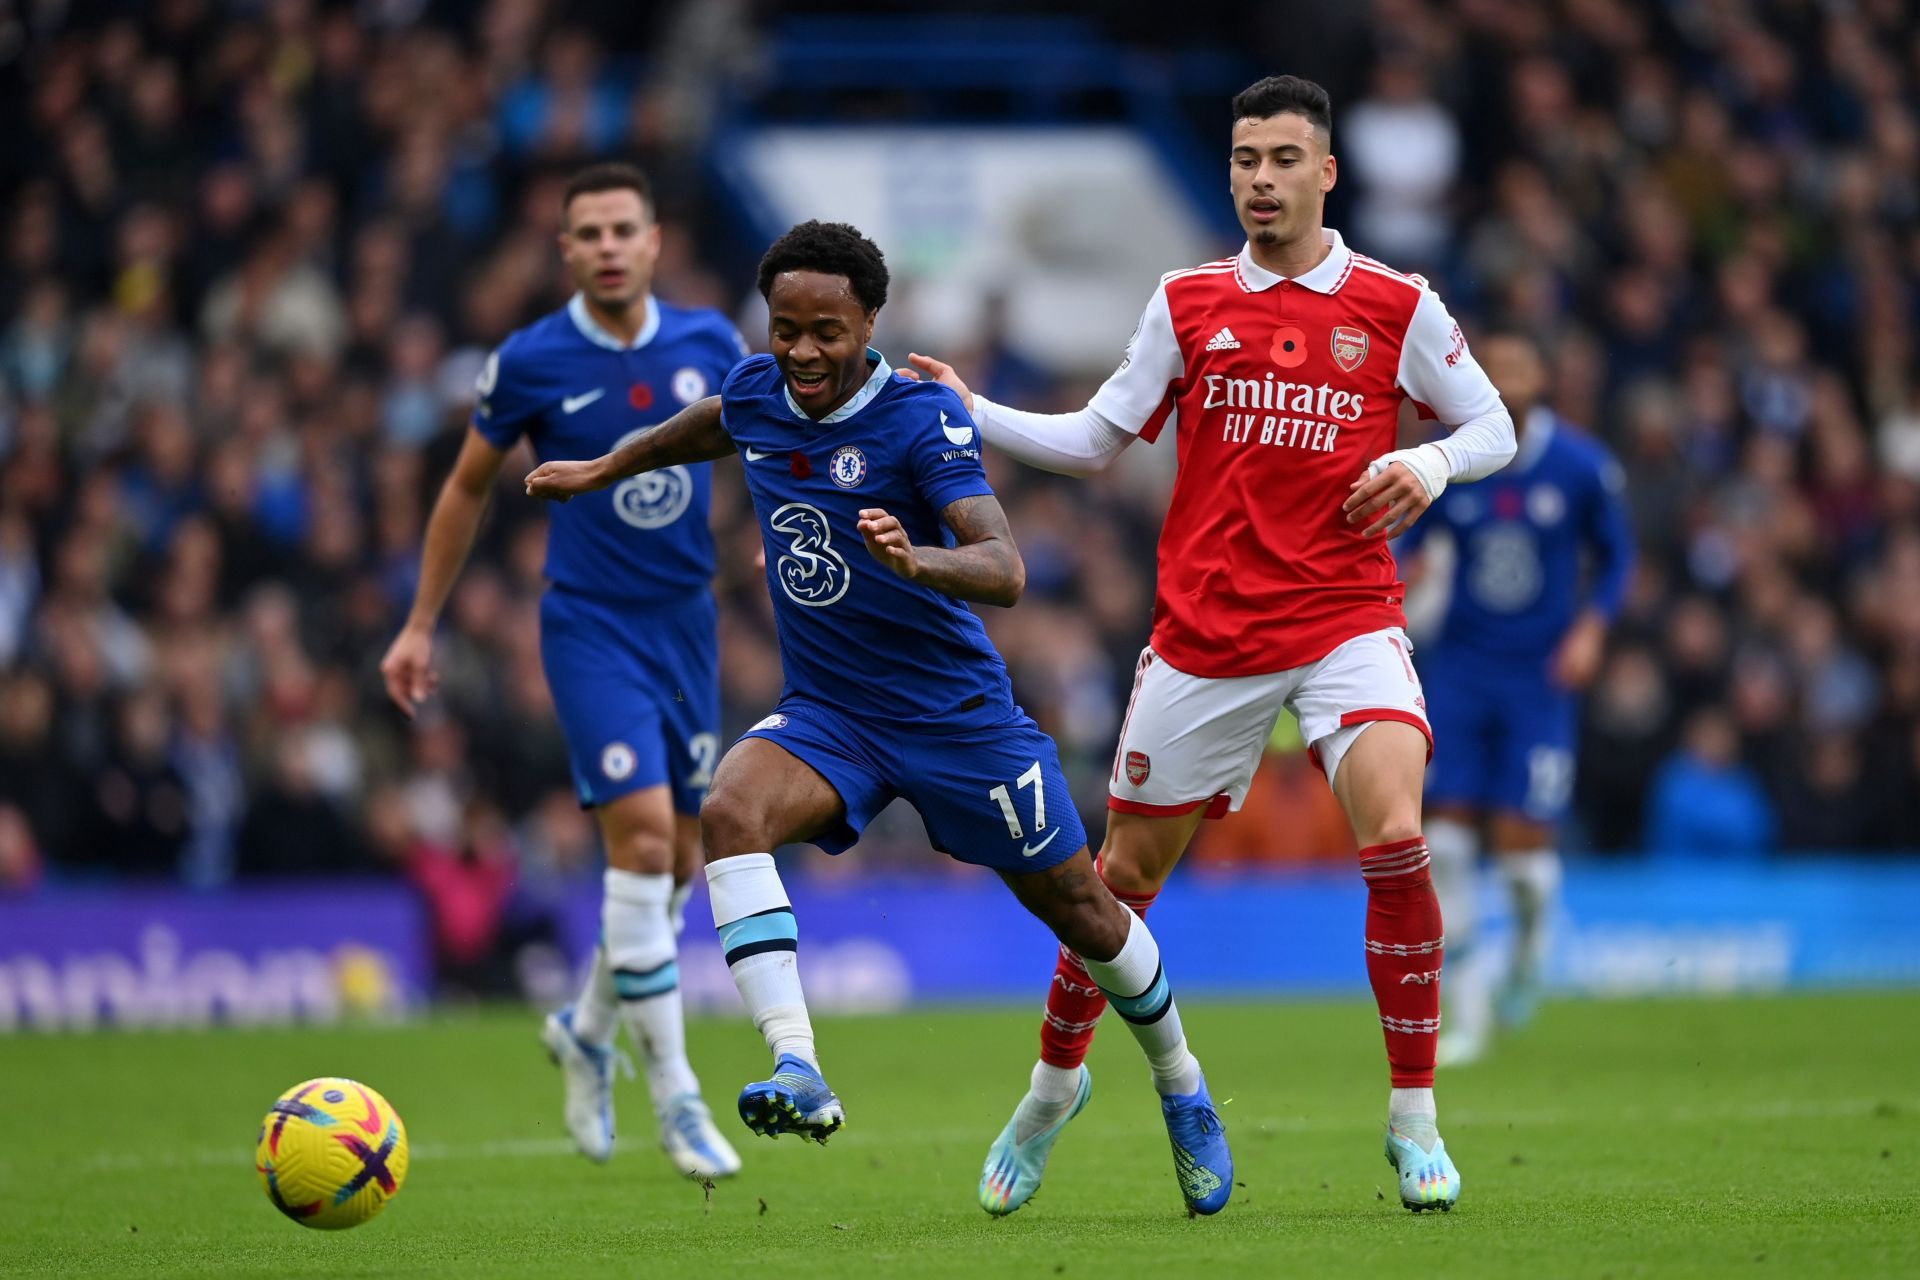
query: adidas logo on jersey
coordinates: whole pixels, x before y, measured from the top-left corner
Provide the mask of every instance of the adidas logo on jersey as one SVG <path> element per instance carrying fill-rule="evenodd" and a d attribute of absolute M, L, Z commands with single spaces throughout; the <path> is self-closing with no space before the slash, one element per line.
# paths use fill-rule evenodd
<path fill-rule="evenodd" d="M 1232 333 L 1230 328 L 1223 327 L 1206 344 L 1205 351 L 1212 351 L 1240 349 L 1242 344 Z"/>

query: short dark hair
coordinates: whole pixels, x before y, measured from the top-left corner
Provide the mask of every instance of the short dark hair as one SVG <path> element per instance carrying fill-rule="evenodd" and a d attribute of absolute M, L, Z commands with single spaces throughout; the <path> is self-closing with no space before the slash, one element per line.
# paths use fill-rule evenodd
<path fill-rule="evenodd" d="M 1303 116 L 1321 132 L 1330 138 L 1332 121 L 1331 99 L 1326 90 L 1316 82 L 1292 75 L 1267 76 L 1250 85 L 1232 99 L 1232 116 L 1235 121 L 1246 118 L 1263 119 L 1282 114 L 1297 114 Z"/>
<path fill-rule="evenodd" d="M 793 227 L 770 246 L 759 265 L 757 281 L 762 298 L 769 298 L 773 280 L 780 274 L 793 271 L 810 271 L 847 277 L 853 295 L 868 313 L 879 310 L 886 302 L 890 278 L 881 249 L 851 224 L 809 220 Z"/>
<path fill-rule="evenodd" d="M 564 189 L 562 205 L 563 216 L 569 211 L 574 200 L 580 195 L 630 189 L 636 193 L 651 215 L 654 207 L 651 185 L 644 172 L 636 165 L 625 162 L 605 162 L 592 165 L 575 172 L 569 179 Z"/>

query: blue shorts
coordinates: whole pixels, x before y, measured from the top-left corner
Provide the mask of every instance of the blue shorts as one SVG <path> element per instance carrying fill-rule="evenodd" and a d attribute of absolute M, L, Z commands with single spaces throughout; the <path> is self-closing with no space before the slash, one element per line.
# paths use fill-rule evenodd
<path fill-rule="evenodd" d="M 1043 870 L 1063 862 L 1088 843 L 1052 740 L 1018 709 L 1006 723 L 952 732 L 884 727 L 846 715 L 812 698 L 789 694 L 772 713 L 743 735 L 772 741 L 820 773 L 839 794 L 845 805 L 844 821 L 810 840 L 831 855 L 851 848 L 869 822 L 896 797 L 904 798 L 919 812 L 934 848 L 960 861 L 1014 874 Z"/>
<path fill-rule="evenodd" d="M 618 604 L 555 586 L 541 600 L 542 663 L 568 749 L 575 785 L 583 807 L 602 805 L 636 790 L 667 783 L 677 812 L 697 815 L 719 756 L 719 700 L 715 604 L 709 593 L 665 605 Z"/>
<path fill-rule="evenodd" d="M 1540 823 L 1556 822 L 1567 809 L 1573 788 L 1578 727 L 1578 699 L 1555 685 L 1545 675 L 1546 659 L 1528 665 L 1429 644 L 1417 657 L 1436 747 L 1426 786 L 1427 805 L 1452 804 L 1522 816 Z M 1517 664 L 1527 667 L 1518 676 L 1511 674 Z"/>

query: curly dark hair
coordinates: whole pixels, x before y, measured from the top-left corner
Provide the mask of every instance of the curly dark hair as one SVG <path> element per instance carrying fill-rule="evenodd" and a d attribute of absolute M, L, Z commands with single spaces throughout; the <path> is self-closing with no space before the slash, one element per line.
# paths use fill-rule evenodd
<path fill-rule="evenodd" d="M 886 302 L 890 277 L 882 252 L 876 244 L 851 225 L 810 220 L 794 226 L 770 246 L 759 265 L 757 283 L 763 298 L 769 297 L 773 281 L 781 272 L 810 271 L 847 277 L 853 295 L 868 313 L 876 311 Z"/>
<path fill-rule="evenodd" d="M 1331 136 L 1332 107 L 1329 93 L 1316 82 L 1292 75 L 1267 76 L 1249 86 L 1233 97 L 1231 108 L 1234 121 L 1246 118 L 1263 119 L 1282 114 L 1297 114 L 1303 116 L 1323 134 Z"/>

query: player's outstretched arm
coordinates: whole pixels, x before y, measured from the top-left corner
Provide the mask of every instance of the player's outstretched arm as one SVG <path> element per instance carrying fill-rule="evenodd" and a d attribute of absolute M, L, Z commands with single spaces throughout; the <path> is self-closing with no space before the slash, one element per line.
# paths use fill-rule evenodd
<path fill-rule="evenodd" d="M 612 452 L 590 460 L 544 462 L 526 477 L 526 492 L 530 496 L 565 502 L 573 496 L 602 489 L 633 475 L 670 466 L 713 460 L 735 453 L 736 447 L 722 420 L 722 398 L 713 395 L 696 402 Z"/>
<path fill-rule="evenodd" d="M 908 359 L 918 373 L 955 391 L 973 417 L 984 439 L 994 448 L 1032 466 L 1059 474 L 1085 477 L 1103 469 L 1137 437 L 1103 417 L 1090 405 L 1075 413 L 1045 414 L 1012 409 L 975 395 L 951 366 L 934 358 L 914 353 Z"/>
<path fill-rule="evenodd" d="M 914 546 L 897 519 L 881 509 L 862 509 L 858 527 L 872 556 L 900 576 L 959 599 L 1010 607 L 1019 600 L 1025 586 L 1025 569 L 1003 509 L 991 494 L 958 499 L 942 510 L 941 517 L 959 543 L 954 548 Z"/>

